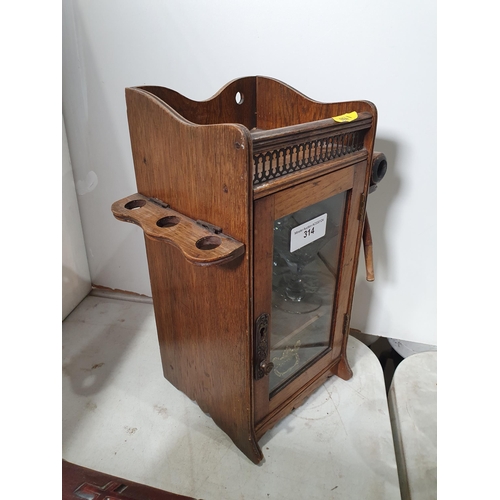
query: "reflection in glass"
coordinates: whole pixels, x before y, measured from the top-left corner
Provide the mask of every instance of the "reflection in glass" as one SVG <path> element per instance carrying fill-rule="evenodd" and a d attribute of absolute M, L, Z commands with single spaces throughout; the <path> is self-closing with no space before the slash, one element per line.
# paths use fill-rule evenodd
<path fill-rule="evenodd" d="M 314 311 L 321 306 L 322 300 L 319 294 L 315 293 L 318 289 L 318 280 L 314 273 L 305 273 L 304 268 L 318 257 L 318 253 L 325 245 L 331 239 L 338 233 L 338 226 L 333 218 L 326 212 L 316 218 L 319 203 L 311 207 L 307 207 L 294 214 L 286 216 L 276 221 L 274 225 L 274 254 L 278 260 L 282 259 L 288 268 L 288 272 L 282 273 L 278 286 L 274 289 L 278 292 L 278 297 L 276 297 L 275 306 L 290 313 L 302 314 Z M 296 245 L 304 245 L 297 249 L 293 249 L 292 238 L 295 238 Z M 298 218 L 306 221 L 303 225 L 299 223 Z M 315 229 L 316 235 L 325 233 L 320 237 L 315 239 Z M 308 243 L 307 236 L 314 239 Z M 305 228 L 300 230 L 294 231 L 295 228 Z M 307 221 L 311 221 L 308 225 Z"/>
<path fill-rule="evenodd" d="M 316 357 L 327 349 L 329 344 L 335 287 L 337 277 L 345 200 L 345 192 L 302 209 L 275 221 L 274 228 L 273 269 L 273 308 L 271 318 L 271 347 L 270 360 L 275 365 L 269 377 L 271 392 L 277 389 Z"/>

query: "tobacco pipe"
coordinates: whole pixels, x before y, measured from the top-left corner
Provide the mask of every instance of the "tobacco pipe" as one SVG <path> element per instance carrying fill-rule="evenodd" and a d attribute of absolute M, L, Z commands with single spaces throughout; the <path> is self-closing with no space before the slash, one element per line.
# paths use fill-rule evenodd
<path fill-rule="evenodd" d="M 371 231 L 367 213 L 365 217 L 363 232 L 363 243 L 365 259 L 366 276 L 366 280 L 370 282 L 374 281 L 373 249 L 373 245 Z M 387 171 L 387 160 L 385 155 L 380 152 L 374 152 L 373 154 L 371 175 L 369 193 L 371 193 L 375 191 L 379 182 L 383 179 Z"/>
<path fill-rule="evenodd" d="M 377 184 L 383 179 L 386 174 L 387 170 L 387 159 L 384 153 L 374 151 L 372 161 L 371 177 L 370 184 L 369 193 L 373 192 L 377 188 Z"/>

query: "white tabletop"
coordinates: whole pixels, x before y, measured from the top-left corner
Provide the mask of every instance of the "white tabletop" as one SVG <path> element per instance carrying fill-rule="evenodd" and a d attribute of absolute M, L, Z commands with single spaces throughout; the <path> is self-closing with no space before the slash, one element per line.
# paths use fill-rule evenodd
<path fill-rule="evenodd" d="M 437 499 L 437 351 L 417 353 L 404 359 L 398 366 L 394 375 L 389 393 L 389 401 L 401 486 L 401 492 L 403 500 L 409 499 L 416 500 L 430 500 Z"/>
<path fill-rule="evenodd" d="M 382 371 L 379 362 L 371 350 L 355 338 L 349 339 L 348 358 L 355 376 L 347 382 L 333 376 L 306 401 L 259 440 L 266 460 L 260 465 L 254 465 L 235 447 L 231 441 L 195 403 L 178 391 L 163 377 L 152 305 L 90 296 L 63 322 L 63 458 L 73 463 L 126 479 L 176 493 L 203 499 L 343 499 L 400 499 L 396 461 Z"/>

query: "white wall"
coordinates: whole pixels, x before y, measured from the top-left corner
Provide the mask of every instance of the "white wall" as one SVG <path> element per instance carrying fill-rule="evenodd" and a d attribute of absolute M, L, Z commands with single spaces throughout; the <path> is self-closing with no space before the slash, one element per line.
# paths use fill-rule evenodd
<path fill-rule="evenodd" d="M 78 204 L 65 126 L 63 118 L 62 125 L 62 319 L 64 320 L 69 314 L 91 290 L 91 281 L 87 259 Z"/>
<path fill-rule="evenodd" d="M 231 79 L 256 74 L 278 78 L 317 101 L 366 99 L 375 102 L 379 112 L 377 150 L 385 152 L 389 161 L 389 173 L 369 201 L 368 209 L 374 240 L 376 282 L 367 284 L 361 267 L 351 326 L 368 333 L 425 343 L 436 344 L 436 10 L 435 1 L 365 0 L 254 1 L 224 0 L 205 2 L 190 0 L 93 0 L 63 0 L 63 105 L 92 280 L 93 284 L 150 295 L 150 290 L 142 231 L 136 226 L 117 222 L 109 212 L 112 202 L 136 191 L 124 98 L 124 87 L 148 84 L 170 87 L 195 100 L 209 98 Z"/>

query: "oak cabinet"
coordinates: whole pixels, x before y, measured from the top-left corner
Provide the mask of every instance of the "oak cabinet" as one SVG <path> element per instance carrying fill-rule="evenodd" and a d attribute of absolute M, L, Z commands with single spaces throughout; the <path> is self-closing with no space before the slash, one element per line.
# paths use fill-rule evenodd
<path fill-rule="evenodd" d="M 168 381 L 198 403 L 249 459 L 258 464 L 263 457 L 257 440 L 333 374 L 348 379 L 352 374 L 345 354 L 356 272 L 365 223 L 366 200 L 373 181 L 373 148 L 377 116 L 375 105 L 366 101 L 319 104 L 279 81 L 263 77 L 246 77 L 231 82 L 208 101 L 195 102 L 167 88 L 147 86 L 125 89 L 133 159 L 138 192 L 114 203 L 111 210 L 117 219 L 138 224 L 144 232 L 163 371 Z"/>

